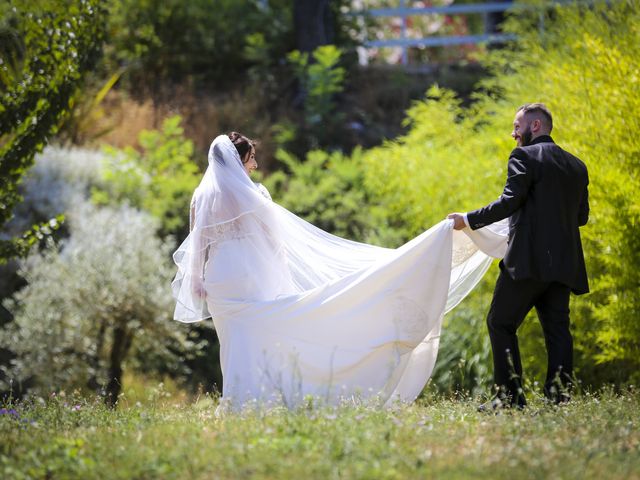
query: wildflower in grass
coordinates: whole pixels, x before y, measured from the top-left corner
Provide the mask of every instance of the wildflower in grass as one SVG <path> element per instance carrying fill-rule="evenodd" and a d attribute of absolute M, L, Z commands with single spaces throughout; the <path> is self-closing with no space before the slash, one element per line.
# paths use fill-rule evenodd
<path fill-rule="evenodd" d="M 1 409 L 0 410 L 0 415 L 4 415 L 11 416 L 17 418 L 21 417 L 20 416 L 18 412 L 14 409 L 11 409 L 3 408 Z"/>

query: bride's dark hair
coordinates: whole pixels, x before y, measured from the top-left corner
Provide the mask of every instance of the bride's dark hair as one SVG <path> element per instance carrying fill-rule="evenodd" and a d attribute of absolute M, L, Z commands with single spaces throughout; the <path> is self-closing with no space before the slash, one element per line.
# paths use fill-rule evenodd
<path fill-rule="evenodd" d="M 238 132 L 233 131 L 229 133 L 228 132 L 228 136 L 236 148 L 240 156 L 241 160 L 243 164 L 247 162 L 248 158 L 247 153 L 251 151 L 252 148 L 255 148 L 256 142 L 252 140 Z"/>

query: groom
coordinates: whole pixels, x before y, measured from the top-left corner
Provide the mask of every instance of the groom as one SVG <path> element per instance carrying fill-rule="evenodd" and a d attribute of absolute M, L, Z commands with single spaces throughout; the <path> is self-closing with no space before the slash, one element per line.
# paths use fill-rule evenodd
<path fill-rule="evenodd" d="M 496 398 L 480 406 L 481 411 L 509 406 L 523 408 L 526 404 L 522 389 L 522 368 L 516 332 L 529 311 L 535 307 L 543 329 L 548 356 L 548 364 L 544 391 L 547 398 L 556 403 L 568 400 L 572 377 L 573 346 L 569 325 L 569 293 L 584 294 L 589 290 L 579 230 L 588 220 L 588 175 L 586 165 L 576 157 L 557 146 L 550 136 L 552 128 L 552 115 L 543 103 L 524 104 L 516 111 L 512 135 L 518 146 L 511 152 L 507 167 L 507 180 L 502 194 L 497 200 L 482 208 L 464 214 L 452 213 L 447 217 L 454 220 L 454 228 L 458 230 L 466 227 L 477 229 L 509 217 L 509 234 L 507 250 L 501 266 L 487 320 L 493 354 L 494 384 L 499 389 Z"/>

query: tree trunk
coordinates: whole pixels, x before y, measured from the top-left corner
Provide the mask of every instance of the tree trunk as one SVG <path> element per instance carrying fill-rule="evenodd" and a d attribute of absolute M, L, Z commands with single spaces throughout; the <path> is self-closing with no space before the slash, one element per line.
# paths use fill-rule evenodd
<path fill-rule="evenodd" d="M 328 44 L 332 42 L 334 38 L 333 25 L 329 0 L 294 0 L 294 19 L 296 38 L 296 44 L 299 51 L 304 52 L 311 52 L 319 46 Z"/>
<path fill-rule="evenodd" d="M 106 322 L 103 318 L 100 323 L 100 327 L 96 339 L 96 348 L 95 355 L 89 360 L 93 369 L 93 372 L 87 383 L 88 389 L 95 391 L 99 391 L 102 386 L 98 379 L 98 375 L 100 371 L 100 360 L 104 343 L 104 339 L 106 331 Z"/>
<path fill-rule="evenodd" d="M 132 335 L 122 324 L 115 327 L 113 334 L 113 343 L 110 356 L 109 375 L 109 379 L 106 391 L 105 403 L 111 408 L 115 408 L 122 386 L 122 363 L 132 343 Z"/>
<path fill-rule="evenodd" d="M 333 42 L 334 38 L 332 15 L 330 4 L 330 0 L 294 0 L 294 25 L 297 49 L 301 52 L 310 54 L 313 51 L 320 46 L 329 44 Z M 296 86 L 296 92 L 293 101 L 293 106 L 299 109 L 303 109 L 307 96 L 307 92 L 299 81 Z M 313 63 L 314 59 L 309 55 L 309 62 Z"/>

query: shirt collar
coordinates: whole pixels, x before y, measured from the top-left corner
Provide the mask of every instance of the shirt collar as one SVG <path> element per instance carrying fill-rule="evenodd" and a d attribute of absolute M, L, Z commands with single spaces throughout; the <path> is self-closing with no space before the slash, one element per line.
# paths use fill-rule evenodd
<path fill-rule="evenodd" d="M 537 137 L 531 141 L 529 145 L 532 145 L 540 143 L 555 143 L 550 135 L 542 135 L 538 137 Z"/>

